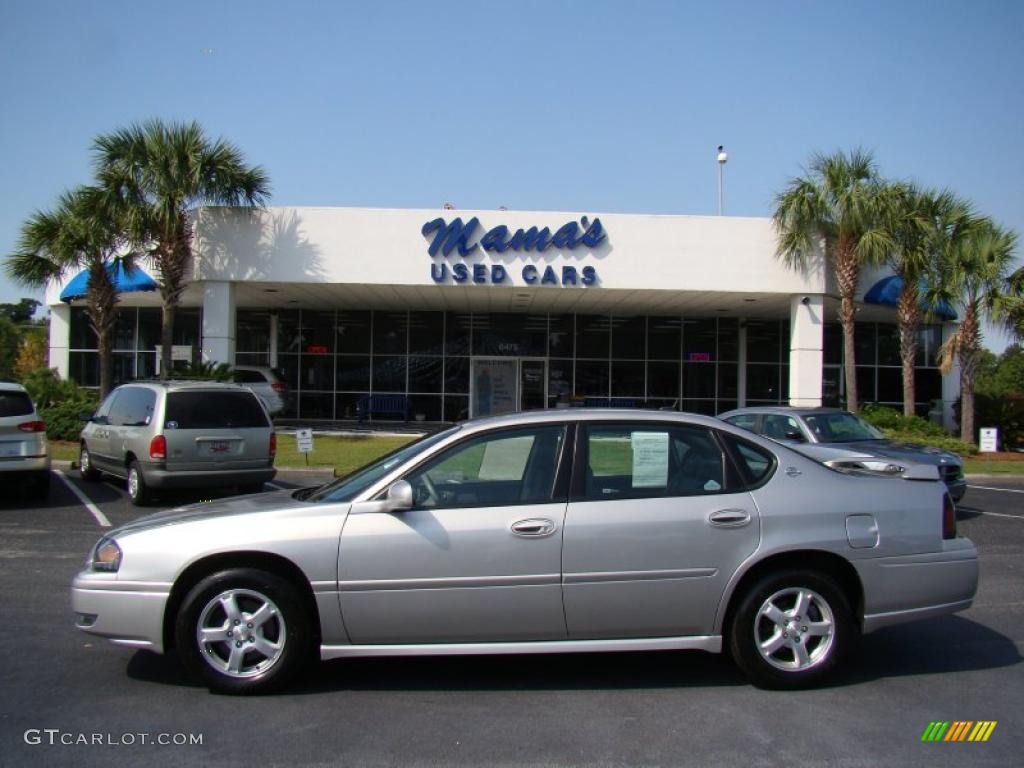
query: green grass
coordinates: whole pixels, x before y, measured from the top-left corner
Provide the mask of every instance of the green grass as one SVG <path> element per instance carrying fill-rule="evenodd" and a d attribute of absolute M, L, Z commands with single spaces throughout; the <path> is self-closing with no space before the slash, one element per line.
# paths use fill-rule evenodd
<path fill-rule="evenodd" d="M 415 437 L 335 436 L 314 436 L 314 451 L 308 455 L 308 465 L 304 455 L 297 452 L 295 436 L 279 434 L 277 458 L 274 465 L 278 468 L 306 468 L 334 469 L 338 475 L 346 474 L 411 441 Z M 50 457 L 55 460 L 78 461 L 78 446 L 77 442 L 50 440 Z"/>
<path fill-rule="evenodd" d="M 969 458 L 965 460 L 964 472 L 968 474 L 993 474 L 1024 475 L 1024 461 L 989 460 L 977 458 Z"/>

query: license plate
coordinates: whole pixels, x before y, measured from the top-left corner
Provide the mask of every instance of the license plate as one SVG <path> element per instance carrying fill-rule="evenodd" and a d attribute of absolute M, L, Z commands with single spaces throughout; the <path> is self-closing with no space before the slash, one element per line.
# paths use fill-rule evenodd
<path fill-rule="evenodd" d="M 0 457 L 5 457 L 22 456 L 22 444 L 19 442 L 12 443 L 0 443 Z"/>
<path fill-rule="evenodd" d="M 232 441 L 210 441 L 205 443 L 206 448 L 205 452 L 209 455 L 217 456 L 220 455 L 226 455 L 230 453 L 232 449 Z"/>

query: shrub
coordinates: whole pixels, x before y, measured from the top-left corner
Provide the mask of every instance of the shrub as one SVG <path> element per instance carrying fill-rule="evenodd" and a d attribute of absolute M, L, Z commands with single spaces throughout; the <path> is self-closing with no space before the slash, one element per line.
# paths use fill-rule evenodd
<path fill-rule="evenodd" d="M 998 427 L 999 449 L 1010 450 L 1024 446 L 1024 393 L 1014 393 L 995 396 L 975 394 L 975 423 L 977 427 Z M 956 412 L 959 418 L 959 401 Z"/>
<path fill-rule="evenodd" d="M 888 438 L 900 442 L 920 444 L 963 455 L 975 455 L 978 451 L 977 447 L 963 442 L 947 434 L 941 436 L 929 435 L 884 428 L 881 432 Z"/>
<path fill-rule="evenodd" d="M 51 439 L 77 441 L 83 425 L 80 420 L 80 413 L 84 411 L 92 412 L 96 409 L 98 400 L 96 393 L 78 386 L 74 381 L 61 379 L 55 369 L 40 369 L 25 376 L 22 383 L 30 394 L 40 416 L 47 426 L 47 436 Z"/>
<path fill-rule="evenodd" d="M 898 411 L 892 408 L 869 404 L 863 408 L 860 415 L 871 424 L 880 429 L 894 430 L 899 432 L 922 437 L 946 438 L 950 437 L 950 433 L 941 426 L 919 416 L 905 417 Z"/>
<path fill-rule="evenodd" d="M 229 363 L 218 363 L 199 361 L 174 369 L 173 378 L 177 379 L 225 381 L 230 381 L 233 371 Z"/>

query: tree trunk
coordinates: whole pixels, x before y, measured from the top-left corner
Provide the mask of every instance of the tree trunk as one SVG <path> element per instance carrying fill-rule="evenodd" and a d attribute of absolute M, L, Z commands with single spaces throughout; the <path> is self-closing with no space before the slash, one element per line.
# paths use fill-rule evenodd
<path fill-rule="evenodd" d="M 854 343 L 855 315 L 856 310 L 854 301 L 859 275 L 859 268 L 853 243 L 847 238 L 841 238 L 835 245 L 833 260 L 833 268 L 841 300 L 840 319 L 843 328 L 844 348 L 844 370 L 846 389 L 846 408 L 856 414 L 859 409 L 856 376 L 855 349 Z"/>
<path fill-rule="evenodd" d="M 165 381 L 171 378 L 172 370 L 172 349 L 176 301 L 171 302 L 165 298 L 162 308 L 161 349 L 160 378 Z"/>
<path fill-rule="evenodd" d="M 919 294 L 917 286 L 905 277 L 897 308 L 903 388 L 903 412 L 905 417 L 915 416 L 916 393 L 915 388 L 915 366 L 917 347 L 917 332 L 920 322 Z"/>
<path fill-rule="evenodd" d="M 86 311 L 97 338 L 97 347 L 99 374 L 99 393 L 102 400 L 112 388 L 112 335 L 116 322 L 116 306 L 118 299 L 117 292 L 111 281 L 104 260 L 100 258 L 90 265 L 90 274 L 86 298 L 87 304 Z"/>
<path fill-rule="evenodd" d="M 961 338 L 959 352 L 961 371 L 961 441 L 971 444 L 976 444 L 975 428 L 974 397 L 975 378 L 978 364 L 980 344 L 980 331 L 976 306 L 969 302 L 965 307 L 964 315 L 959 331 Z"/>
<path fill-rule="evenodd" d="M 97 338 L 99 373 L 99 396 L 101 402 L 112 389 L 112 341 L 110 328 L 96 327 Z"/>

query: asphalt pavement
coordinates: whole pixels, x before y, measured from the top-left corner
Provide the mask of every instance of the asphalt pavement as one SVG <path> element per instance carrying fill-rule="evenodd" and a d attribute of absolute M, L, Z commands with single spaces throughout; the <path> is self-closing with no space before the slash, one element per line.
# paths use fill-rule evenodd
<path fill-rule="evenodd" d="M 113 527 L 140 516 L 116 482 L 83 483 L 73 475 L 55 481 L 50 502 L 36 508 L 5 486 L 0 495 L 0 639 L 6 661 L 0 668 L 0 765 L 272 765 L 723 766 L 1005 766 L 1022 764 L 1024 700 L 1024 481 L 975 477 L 959 512 L 960 533 L 975 540 L 981 553 L 981 583 L 974 607 L 961 614 L 885 629 L 864 638 L 858 659 L 830 687 L 795 693 L 766 692 L 750 687 L 725 658 L 693 651 L 552 656 L 337 660 L 317 665 L 298 686 L 276 696 L 245 698 L 216 696 L 187 679 L 175 659 L 113 646 L 74 630 L 68 584 L 108 521 Z M 987 743 L 920 742 L 930 721 L 997 721 Z M 275 480 L 281 486 L 314 484 L 324 476 L 285 473 Z M 163 501 L 168 507 L 200 498 L 183 493 Z"/>

